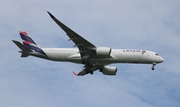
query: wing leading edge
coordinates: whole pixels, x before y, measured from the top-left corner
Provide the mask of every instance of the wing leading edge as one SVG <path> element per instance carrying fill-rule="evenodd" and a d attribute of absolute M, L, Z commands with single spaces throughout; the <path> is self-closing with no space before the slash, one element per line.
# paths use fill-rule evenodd
<path fill-rule="evenodd" d="M 81 55 L 81 58 L 85 58 L 84 57 L 89 55 L 93 52 L 91 51 L 97 47 L 85 39 L 75 32 L 69 28 L 61 22 L 56 18 L 49 12 L 47 11 L 50 16 L 59 26 L 60 27 L 64 30 L 70 39 L 68 40 L 72 40 L 75 44 L 75 46 L 77 46 Z"/>

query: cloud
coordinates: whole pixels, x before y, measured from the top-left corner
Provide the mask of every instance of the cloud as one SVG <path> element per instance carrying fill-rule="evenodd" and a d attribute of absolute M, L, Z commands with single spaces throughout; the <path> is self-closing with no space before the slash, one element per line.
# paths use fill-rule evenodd
<path fill-rule="evenodd" d="M 24 107 L 41 106 L 45 107 L 54 106 L 92 106 L 97 107 L 102 106 L 106 107 L 113 106 L 137 106 L 158 107 L 160 106 L 167 107 L 171 106 L 176 107 L 180 106 L 179 99 L 180 92 L 179 90 L 180 86 L 178 82 L 180 74 L 178 64 L 180 63 L 179 59 L 179 27 L 180 29 L 179 16 L 180 2 L 176 0 L 168 1 L 170 0 L 158 1 L 153 0 L 149 1 L 138 0 L 112 1 L 87 1 L 81 0 L 78 2 L 63 0 L 59 1 L 55 0 L 51 1 L 22 1 L 18 0 L 14 1 L 10 0 L 2 0 L 0 10 L 1 14 L 0 27 L 1 31 L 0 33 L 1 37 L 0 42 L 1 51 L 0 70 L 0 106 L 5 107 L 13 106 L 16 107 Z M 66 35 L 52 20 L 45 11 L 49 11 L 60 20 L 79 34 L 97 46 L 108 46 L 114 48 L 136 48 L 152 50 L 159 53 L 165 60 L 165 62 L 156 66 L 155 71 L 151 71 L 151 65 L 115 64 L 112 65 L 118 67 L 118 71 L 117 76 L 111 77 L 102 75 L 100 72 L 95 72 L 95 74 L 82 77 L 74 77 L 71 71 L 79 71 L 82 69 L 82 65 L 64 62 L 57 62 L 49 61 L 32 57 L 24 58 L 20 58 L 19 49 L 10 41 L 13 39 L 21 41 L 18 32 L 20 30 L 26 30 L 41 47 L 72 47 L 74 43 L 66 41 L 69 39 Z"/>

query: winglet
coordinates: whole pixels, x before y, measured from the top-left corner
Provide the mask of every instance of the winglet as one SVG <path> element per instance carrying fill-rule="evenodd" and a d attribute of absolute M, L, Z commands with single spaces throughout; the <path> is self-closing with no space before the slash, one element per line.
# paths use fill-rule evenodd
<path fill-rule="evenodd" d="M 47 11 L 51 18 L 56 18 L 48 11 Z"/>
<path fill-rule="evenodd" d="M 72 73 L 76 76 L 77 76 L 77 72 L 76 74 L 73 70 Z"/>

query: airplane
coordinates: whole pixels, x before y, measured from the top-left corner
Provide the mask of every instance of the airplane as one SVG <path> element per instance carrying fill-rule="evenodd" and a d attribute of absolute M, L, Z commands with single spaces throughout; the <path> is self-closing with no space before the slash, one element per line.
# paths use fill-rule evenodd
<path fill-rule="evenodd" d="M 47 12 L 50 16 L 56 23 L 59 27 L 63 29 L 69 38 L 69 41 L 73 41 L 75 45 L 73 46 L 78 48 L 42 48 L 30 37 L 28 33 L 24 31 L 20 31 L 19 33 L 22 40 L 23 44 L 15 40 L 11 40 L 22 50 L 18 51 L 21 53 L 21 57 L 25 57 L 32 56 L 49 60 L 56 61 L 69 62 L 81 64 L 84 64 L 83 69 L 78 73 L 77 73 L 73 71 L 73 74 L 77 76 L 83 76 L 87 74 L 92 74 L 95 72 L 94 71 L 98 70 L 104 74 L 105 75 L 116 75 L 117 71 L 117 67 L 111 66 L 108 64 L 119 63 L 142 64 L 152 64 L 152 68 L 150 69 L 154 70 L 155 65 L 163 62 L 164 60 L 162 57 L 155 52 L 147 50 L 135 49 L 112 49 L 109 47 L 100 47 L 96 46 L 88 41 L 65 25 L 61 22 L 49 12 L 47 10 Z"/>

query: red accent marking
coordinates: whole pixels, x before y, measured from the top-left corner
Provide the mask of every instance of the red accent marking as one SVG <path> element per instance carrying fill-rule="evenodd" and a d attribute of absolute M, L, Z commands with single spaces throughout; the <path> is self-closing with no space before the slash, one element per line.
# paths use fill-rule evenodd
<path fill-rule="evenodd" d="M 28 36 L 27 32 L 23 32 L 25 31 L 19 33 L 22 34 L 26 36 Z"/>
<path fill-rule="evenodd" d="M 23 42 L 23 43 L 31 45 L 29 44 L 31 44 L 33 43 L 26 41 Z"/>
<path fill-rule="evenodd" d="M 75 76 L 77 76 L 77 74 L 73 71 L 72 71 Z"/>
<path fill-rule="evenodd" d="M 142 50 L 142 52 L 147 52 L 144 50 Z"/>

